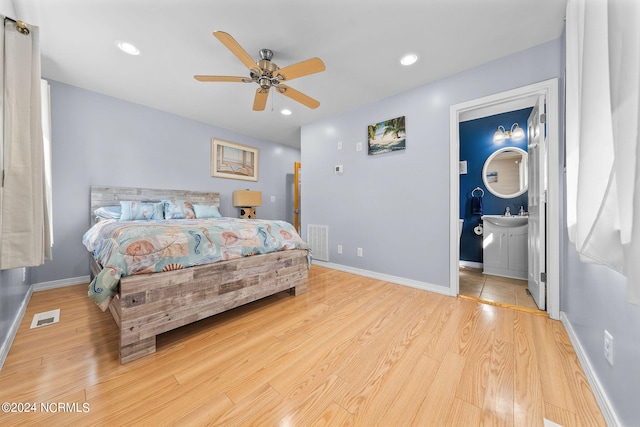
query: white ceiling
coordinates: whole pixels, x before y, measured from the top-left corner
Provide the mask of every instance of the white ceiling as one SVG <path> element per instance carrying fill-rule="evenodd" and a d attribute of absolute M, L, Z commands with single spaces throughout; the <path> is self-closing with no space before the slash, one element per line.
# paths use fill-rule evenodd
<path fill-rule="evenodd" d="M 370 103 L 559 37 L 563 32 L 566 0 L 275 0 L 265 1 L 243 0 L 13 0 L 18 19 L 40 27 L 42 71 L 44 77 L 262 139 L 299 147 L 301 125 Z M 326 71 L 290 81 L 288 85 L 320 101 L 321 106 L 313 111 L 279 94 L 270 94 L 265 112 L 254 112 L 252 107 L 256 84 L 197 82 L 194 74 L 248 76 L 248 70 L 211 33 L 217 30 L 229 32 L 254 59 L 263 47 L 274 51 L 273 62 L 283 67 L 317 56 L 325 62 Z M 126 40 L 138 46 L 142 52 L 139 56 L 128 56 L 115 47 L 115 40 Z M 415 65 L 406 68 L 399 64 L 400 57 L 407 52 L 416 52 L 421 57 Z M 293 111 L 292 116 L 283 116 L 278 112 L 285 107 Z"/>

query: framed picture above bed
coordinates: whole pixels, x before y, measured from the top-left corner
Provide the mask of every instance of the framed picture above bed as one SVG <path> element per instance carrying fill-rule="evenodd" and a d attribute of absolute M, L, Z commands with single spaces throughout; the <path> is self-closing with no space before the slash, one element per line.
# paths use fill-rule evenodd
<path fill-rule="evenodd" d="M 218 139 L 212 137 L 212 148 L 211 175 L 215 177 L 245 180 L 250 181 L 258 181 L 258 149 L 251 147 Z"/>

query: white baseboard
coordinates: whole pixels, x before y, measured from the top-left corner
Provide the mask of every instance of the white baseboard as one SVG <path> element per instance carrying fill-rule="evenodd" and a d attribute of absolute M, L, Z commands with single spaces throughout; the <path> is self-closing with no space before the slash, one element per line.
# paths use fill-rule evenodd
<path fill-rule="evenodd" d="M 312 263 L 319 266 L 355 274 L 407 286 L 416 288 L 444 295 L 453 296 L 449 287 L 445 287 L 425 282 L 400 277 L 371 271 L 347 266 L 323 261 L 313 260 Z"/>
<path fill-rule="evenodd" d="M 28 291 L 26 296 L 23 301 L 19 309 L 18 314 L 14 320 L 9 330 L 8 337 L 4 342 L 0 348 L 0 370 L 1 370 L 5 361 L 18 330 L 25 313 L 33 291 L 33 286 L 31 286 Z"/>
<path fill-rule="evenodd" d="M 580 342 L 574 330 L 570 321 L 564 312 L 560 311 L 560 319 L 565 328 L 580 362 L 583 370 L 586 376 L 608 426 L 615 427 L 622 425 L 619 420 L 611 403 L 591 364 L 589 359 Z"/>
<path fill-rule="evenodd" d="M 77 277 L 45 282 L 42 282 L 33 284 L 33 291 L 39 291 L 53 289 L 63 287 L 75 285 L 86 283 L 88 285 L 91 280 L 89 275 L 85 276 L 81 276 Z"/>

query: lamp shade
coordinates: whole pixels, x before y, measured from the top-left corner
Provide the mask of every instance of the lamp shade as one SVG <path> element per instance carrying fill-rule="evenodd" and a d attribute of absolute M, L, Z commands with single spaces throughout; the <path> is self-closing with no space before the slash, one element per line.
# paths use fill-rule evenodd
<path fill-rule="evenodd" d="M 260 191 L 241 190 L 237 190 L 233 192 L 233 205 L 236 207 L 254 207 L 261 206 L 262 196 Z"/>
<path fill-rule="evenodd" d="M 498 128 L 495 132 L 493 136 L 493 141 L 496 142 L 500 142 L 504 141 L 506 137 L 505 132 L 505 130 L 503 126 L 498 126 Z"/>
<path fill-rule="evenodd" d="M 524 138 L 525 135 L 523 129 L 516 123 L 512 126 L 511 133 L 511 138 L 515 140 L 519 140 L 523 138 Z"/>

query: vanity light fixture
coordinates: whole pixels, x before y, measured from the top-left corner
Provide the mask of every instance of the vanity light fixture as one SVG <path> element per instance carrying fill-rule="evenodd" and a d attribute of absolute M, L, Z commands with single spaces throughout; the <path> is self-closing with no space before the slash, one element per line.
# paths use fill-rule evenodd
<path fill-rule="evenodd" d="M 519 140 L 525 137 L 523 129 L 519 127 L 518 123 L 514 123 L 510 130 L 506 130 L 501 124 L 496 131 L 493 136 L 493 141 L 497 143 L 507 139 Z"/>
<path fill-rule="evenodd" d="M 119 40 L 115 42 L 115 44 L 119 49 L 128 54 L 131 55 L 135 56 L 140 54 L 140 50 L 134 45 L 128 42 Z"/>
<path fill-rule="evenodd" d="M 400 61 L 402 65 L 407 66 L 414 64 L 418 59 L 418 55 L 414 53 L 408 53 L 402 57 Z"/>

